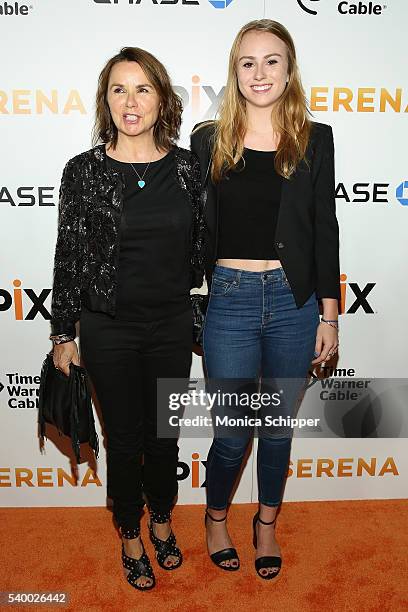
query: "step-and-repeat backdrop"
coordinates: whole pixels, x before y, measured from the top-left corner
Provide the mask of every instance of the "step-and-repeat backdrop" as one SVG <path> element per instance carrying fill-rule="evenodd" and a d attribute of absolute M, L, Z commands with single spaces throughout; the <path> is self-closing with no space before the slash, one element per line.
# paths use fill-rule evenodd
<path fill-rule="evenodd" d="M 335 135 L 337 211 L 341 230 L 341 266 L 342 306 L 340 352 L 337 371 L 327 370 L 326 377 L 404 377 L 407 363 L 406 320 L 405 306 L 408 296 L 406 278 L 408 203 L 406 50 L 401 28 L 408 18 L 408 6 L 404 0 L 345 1 L 333 0 L 0 0 L 0 46 L 2 65 L 0 76 L 1 169 L 0 178 L 0 406 L 1 428 L 0 463 L 0 502 L 2 506 L 76 506 L 105 504 L 105 448 L 96 465 L 89 455 L 76 467 L 67 440 L 51 434 L 41 455 L 37 435 L 37 394 L 41 363 L 51 346 L 48 339 L 53 257 L 56 236 L 58 188 L 62 170 L 69 157 L 89 148 L 97 77 L 106 60 L 125 45 L 140 46 L 154 53 L 167 67 L 185 106 L 181 145 L 187 145 L 192 124 L 214 116 L 223 93 L 230 45 L 240 26 L 253 19 L 266 17 L 281 21 L 294 36 L 303 80 L 315 121 L 331 123 Z M 285 500 L 299 500 L 407 497 L 408 461 L 398 434 L 393 438 L 295 439 Z M 181 440 L 179 470 L 181 503 L 204 503 L 205 458 L 210 440 Z M 247 502 L 257 499 L 255 448 L 249 458 L 234 501 Z M 202 376 L 201 361 L 195 356 L 192 376 Z"/>

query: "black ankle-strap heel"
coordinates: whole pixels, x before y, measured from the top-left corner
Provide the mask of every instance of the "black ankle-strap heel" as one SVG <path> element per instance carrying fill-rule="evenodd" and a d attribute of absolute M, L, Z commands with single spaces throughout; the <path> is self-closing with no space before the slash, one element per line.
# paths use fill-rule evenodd
<path fill-rule="evenodd" d="M 150 514 L 149 531 L 150 539 L 155 549 L 157 561 L 161 568 L 168 570 L 175 570 L 181 566 L 183 559 L 181 551 L 177 546 L 175 536 L 172 529 L 168 538 L 164 541 L 157 537 L 154 532 L 153 523 L 164 524 L 162 523 L 170 522 L 171 518 L 171 511 L 159 512 L 151 509 Z M 175 565 L 166 566 L 165 561 L 170 556 L 177 557 L 178 561 Z"/>
<path fill-rule="evenodd" d="M 240 562 L 238 554 L 235 548 L 231 547 L 215 552 L 209 555 L 214 564 L 221 569 L 228 571 L 236 571 L 240 569 Z M 207 518 L 215 522 L 221 522 L 226 521 L 227 514 L 221 519 L 215 519 L 206 509 L 205 514 L 205 525 L 207 525 Z M 222 562 L 229 561 L 233 560 L 237 560 L 238 562 L 237 566 L 230 566 L 221 565 Z"/>
<path fill-rule="evenodd" d="M 282 562 L 281 557 L 275 556 L 264 556 L 255 560 L 255 568 L 258 575 L 263 579 L 267 580 L 276 579 L 280 573 Z M 256 526 L 257 522 L 258 522 L 264 525 L 272 525 L 276 522 L 276 518 L 270 522 L 266 522 L 260 519 L 258 510 L 253 519 L 253 543 L 256 550 L 257 546 L 257 541 Z M 260 573 L 260 569 L 269 569 L 272 568 L 278 568 L 278 571 L 264 575 Z"/>
<path fill-rule="evenodd" d="M 126 578 L 128 582 L 132 587 L 142 591 L 151 590 L 155 585 L 155 576 L 142 542 L 143 552 L 139 559 L 127 556 L 125 552 L 123 542 L 122 543 L 122 563 L 126 573 L 128 571 Z M 140 528 L 122 529 L 121 527 L 121 534 L 124 539 L 134 539 L 140 536 Z M 144 577 L 149 579 L 152 582 L 146 586 L 142 586 L 137 583 L 138 579 Z"/>

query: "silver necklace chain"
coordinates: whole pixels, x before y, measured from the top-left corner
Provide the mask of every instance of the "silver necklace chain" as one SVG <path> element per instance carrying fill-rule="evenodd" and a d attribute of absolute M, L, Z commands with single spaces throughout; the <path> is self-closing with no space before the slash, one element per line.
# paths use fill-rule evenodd
<path fill-rule="evenodd" d="M 145 182 L 144 178 L 149 168 L 152 161 L 152 158 L 148 163 L 141 177 L 138 171 L 137 171 L 132 162 L 129 162 L 133 170 L 137 176 L 139 180 L 138 181 L 138 185 L 141 189 L 145 187 Z M 151 158 L 152 156 L 153 158 L 153 152 L 152 154 Z"/>
<path fill-rule="evenodd" d="M 144 178 L 151 163 L 151 161 L 149 161 L 142 175 L 143 176 L 141 176 L 134 166 L 133 163 L 129 162 L 132 168 L 136 174 L 139 180 L 138 183 L 139 187 L 142 188 L 146 185 L 145 184 Z"/>

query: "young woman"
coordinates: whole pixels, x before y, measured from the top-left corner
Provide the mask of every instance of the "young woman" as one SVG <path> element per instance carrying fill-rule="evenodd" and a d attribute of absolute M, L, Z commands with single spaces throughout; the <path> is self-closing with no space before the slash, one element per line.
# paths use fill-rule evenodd
<path fill-rule="evenodd" d="M 265 19 L 246 24 L 238 34 L 231 49 L 228 79 L 218 121 L 199 125 L 192 135 L 192 149 L 199 156 L 207 198 L 205 216 L 208 230 L 205 263 L 210 295 L 203 337 L 204 356 L 208 376 L 215 379 L 258 378 L 305 380 L 311 362 L 317 364 L 329 359 L 338 347 L 339 246 L 334 193 L 334 153 L 332 131 L 329 126 L 310 121 L 296 62 L 295 46 L 289 32 L 279 23 Z M 264 579 L 276 579 L 281 567 L 280 550 L 275 538 L 275 522 L 283 492 L 291 445 L 291 435 L 264 431 L 259 436 L 257 460 L 258 472 L 259 509 L 253 521 L 256 571 Z M 208 550 L 213 561 L 224 570 L 238 570 L 240 558 L 231 543 L 226 526 L 227 506 L 249 442 L 249 434 L 236 437 L 215 437 L 207 460 L 207 506 L 206 521 Z M 320 321 L 318 301 L 322 303 L 323 315 Z"/>
<path fill-rule="evenodd" d="M 128 582 L 137 589 L 151 589 L 155 583 L 153 571 L 141 541 L 139 522 L 146 495 L 150 512 L 150 537 L 155 548 L 158 562 L 164 569 L 173 570 L 181 565 L 182 556 L 170 526 L 170 513 L 177 490 L 178 445 L 176 439 L 158 439 L 157 434 L 156 378 L 187 378 L 190 372 L 192 349 L 192 316 L 189 288 L 203 284 L 200 197 L 200 174 L 198 161 L 189 151 L 176 147 L 182 112 L 181 101 L 173 91 L 166 69 L 153 55 L 139 48 L 123 48 L 120 53 L 109 60 L 100 74 L 96 102 L 95 140 L 103 143 L 69 161 L 64 171 L 61 187 L 58 236 L 56 248 L 52 311 L 52 335 L 55 366 L 68 374 L 70 363 L 79 364 L 75 341 L 75 323 L 80 320 L 81 352 L 101 405 L 107 442 L 107 493 L 113 500 L 113 511 L 123 539 L 122 560 Z"/>

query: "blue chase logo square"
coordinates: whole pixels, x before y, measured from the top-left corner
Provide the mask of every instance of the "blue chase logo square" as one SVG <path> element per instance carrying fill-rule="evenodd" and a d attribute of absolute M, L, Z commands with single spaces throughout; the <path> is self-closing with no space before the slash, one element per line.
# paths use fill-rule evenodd
<path fill-rule="evenodd" d="M 408 181 L 403 181 L 396 189 L 396 197 L 400 204 L 404 206 L 408 206 Z"/>
<path fill-rule="evenodd" d="M 232 2 L 234 0 L 209 0 L 210 4 L 215 8 L 220 9 L 224 9 L 228 7 Z"/>

